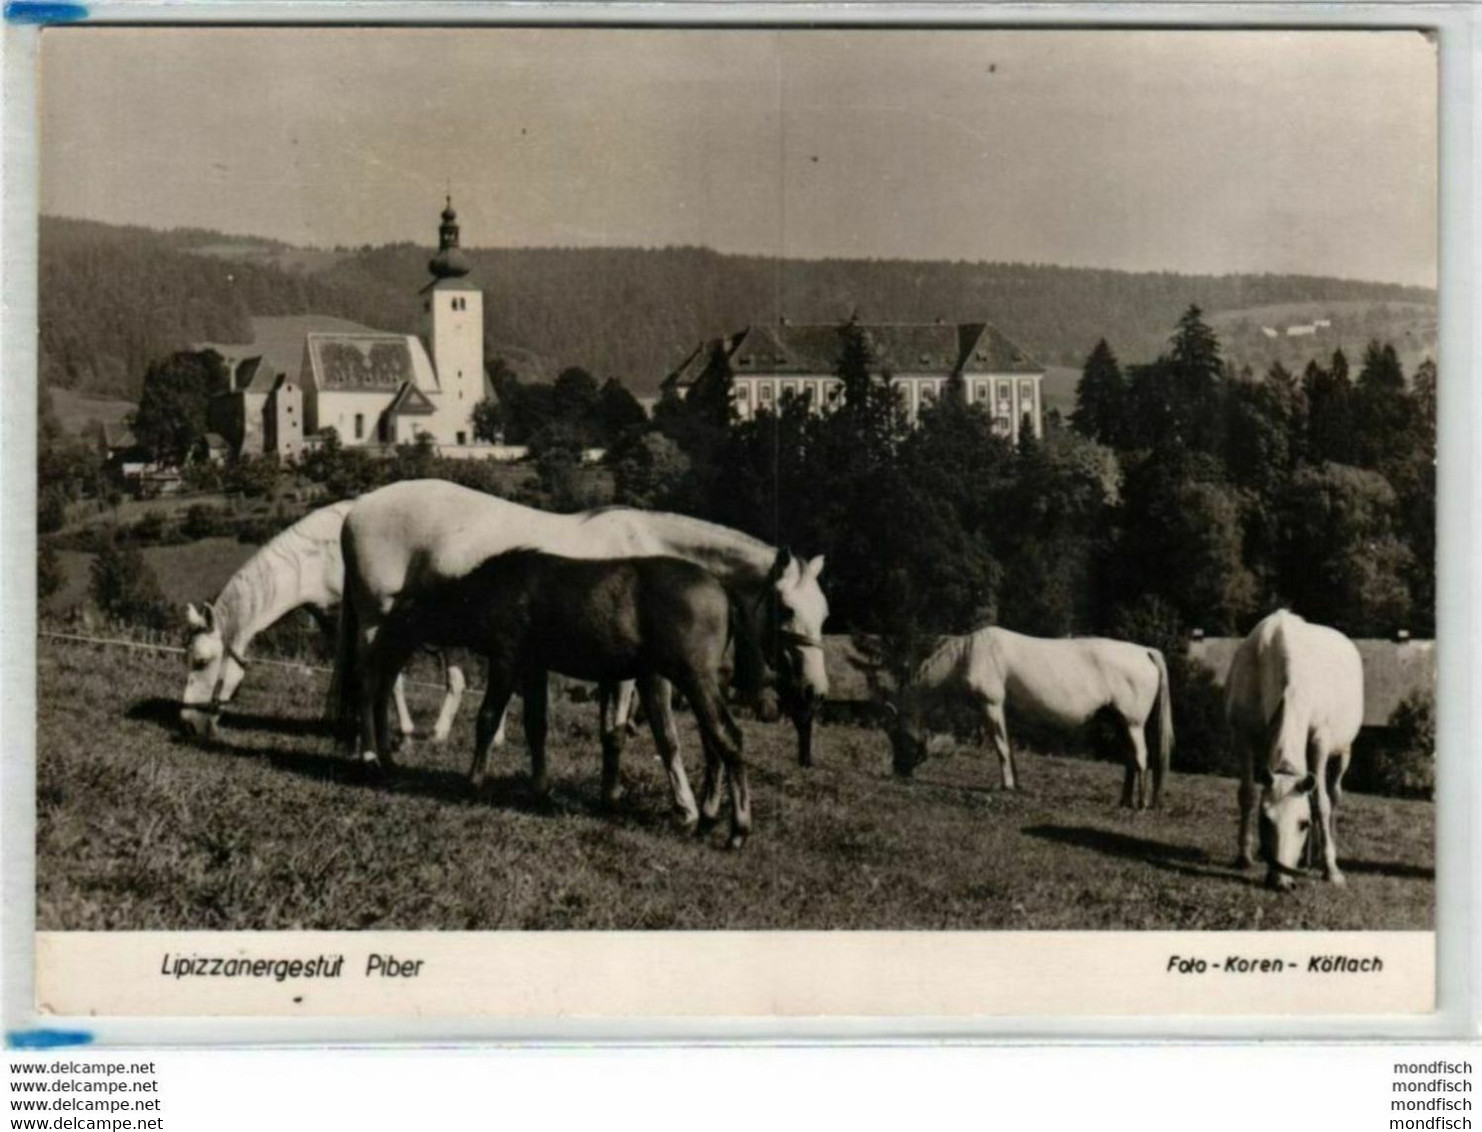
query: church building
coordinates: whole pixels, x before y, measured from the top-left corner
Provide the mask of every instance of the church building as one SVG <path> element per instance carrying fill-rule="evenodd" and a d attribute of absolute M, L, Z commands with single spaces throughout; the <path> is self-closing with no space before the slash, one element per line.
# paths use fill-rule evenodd
<path fill-rule="evenodd" d="M 321 432 L 332 427 L 345 447 L 412 443 L 425 434 L 447 455 L 478 448 L 473 431 L 473 409 L 485 396 L 482 292 L 470 278 L 470 267 L 460 247 L 460 230 L 450 197 L 441 215 L 438 250 L 428 265 L 431 280 L 422 288 L 425 337 L 377 331 L 340 320 L 316 318 L 254 319 L 256 334 L 250 346 L 209 345 L 227 360 L 228 386 L 213 397 L 208 410 L 208 427 L 224 436 L 235 452 L 294 458 Z"/>

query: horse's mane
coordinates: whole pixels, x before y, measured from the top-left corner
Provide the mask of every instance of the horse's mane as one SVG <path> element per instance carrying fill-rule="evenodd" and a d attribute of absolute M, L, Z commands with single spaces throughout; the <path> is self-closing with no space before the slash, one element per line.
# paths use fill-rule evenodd
<path fill-rule="evenodd" d="M 921 687 L 927 687 L 930 679 L 932 687 L 945 672 L 951 670 L 970 646 L 976 631 L 963 635 L 948 635 L 941 638 L 917 667 L 914 675 L 916 684 Z"/>
<path fill-rule="evenodd" d="M 339 511 L 341 520 L 348 507 L 343 503 L 314 511 L 297 521 L 260 548 L 226 583 L 213 604 L 223 640 L 230 640 L 233 631 L 250 627 L 261 630 L 258 620 L 265 610 L 275 607 L 281 594 L 283 573 L 301 583 L 303 558 L 316 553 L 339 552 L 339 525 L 335 526 L 333 537 L 314 529 L 326 524 L 327 512 Z"/>

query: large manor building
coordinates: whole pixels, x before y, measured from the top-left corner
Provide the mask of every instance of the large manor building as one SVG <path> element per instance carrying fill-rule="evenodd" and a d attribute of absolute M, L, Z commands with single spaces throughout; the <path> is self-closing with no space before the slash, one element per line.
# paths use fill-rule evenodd
<path fill-rule="evenodd" d="M 391 445 L 412 442 L 425 433 L 447 454 L 478 454 L 473 429 L 473 409 L 485 396 L 482 290 L 469 278 L 469 266 L 459 246 L 459 227 L 450 197 L 441 215 L 438 251 L 428 265 L 431 279 L 422 289 L 425 337 L 376 331 L 341 320 L 312 316 L 254 320 L 257 332 L 251 345 L 211 345 L 226 361 L 229 385 L 211 398 L 207 424 L 236 452 L 293 458 L 322 431 L 332 427 L 346 446 Z"/>
<path fill-rule="evenodd" d="M 1016 441 L 1026 419 L 1037 438 L 1043 431 L 1042 381 L 1046 370 L 995 327 L 987 323 L 858 324 L 869 344 L 877 374 L 887 376 L 900 393 L 908 418 L 914 423 L 920 411 L 942 396 L 949 380 L 960 377 L 968 404 L 986 404 L 996 432 Z M 702 342 L 664 382 L 664 387 L 683 397 L 712 364 L 718 350 L 725 355 L 732 377 L 732 402 L 736 418 L 747 421 L 761 411 L 773 411 L 788 394 L 805 398 L 814 412 L 828 411 L 842 398 L 842 381 L 836 376 L 843 339 L 839 325 L 821 324 L 794 325 L 784 320 L 776 326 L 752 326 L 728 337 Z"/>

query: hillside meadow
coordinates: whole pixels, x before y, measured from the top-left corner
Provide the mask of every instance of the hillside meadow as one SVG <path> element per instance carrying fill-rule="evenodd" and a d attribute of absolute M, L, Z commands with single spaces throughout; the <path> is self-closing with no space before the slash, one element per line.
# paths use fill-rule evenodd
<path fill-rule="evenodd" d="M 1233 780 L 1174 774 L 1164 811 L 1137 815 L 1118 809 L 1119 767 L 1023 752 L 1021 793 L 996 790 L 997 767 L 974 748 L 946 742 L 909 783 L 890 776 L 886 739 L 875 729 L 833 724 L 822 729 L 812 771 L 795 766 L 790 728 L 743 722 L 753 793 L 755 834 L 741 853 L 683 836 L 672 826 L 663 775 L 647 734 L 631 741 L 623 767 L 629 793 L 612 814 L 599 809 L 595 705 L 557 698 L 552 725 L 553 803 L 540 806 L 528 793 L 518 725 L 483 798 L 470 798 L 464 782 L 476 699 L 471 695 L 447 749 L 415 741 L 389 783 L 372 783 L 333 748 L 317 720 L 327 677 L 302 666 L 259 666 L 251 672 L 218 742 L 206 748 L 178 740 L 173 724 L 184 673 L 178 656 L 41 639 L 38 645 L 37 812 L 37 924 L 42 930 L 246 929 L 1424 929 L 1434 922 L 1434 814 L 1431 804 L 1349 794 L 1340 813 L 1340 855 L 1351 882 L 1345 891 L 1308 880 L 1291 896 L 1266 891 L 1255 874 L 1232 869 L 1236 815 Z M 681 736 L 692 780 L 700 775 L 693 723 L 681 716 Z M 418 719 L 429 721 L 439 692 L 421 684 L 411 690 Z"/>

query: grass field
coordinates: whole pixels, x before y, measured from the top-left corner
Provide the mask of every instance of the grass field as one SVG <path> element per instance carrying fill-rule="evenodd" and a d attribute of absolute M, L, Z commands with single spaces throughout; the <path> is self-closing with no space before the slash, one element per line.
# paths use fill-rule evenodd
<path fill-rule="evenodd" d="M 143 553 L 159 581 L 162 594 L 168 602 L 183 609 L 186 603 L 212 600 L 229 579 L 258 548 L 231 538 L 213 537 L 176 545 L 145 547 Z M 88 601 L 93 553 L 65 550 L 58 552 L 63 580 L 62 586 L 42 604 L 43 612 L 54 615 L 64 615 Z"/>
<path fill-rule="evenodd" d="M 304 669 L 253 670 L 217 745 L 206 749 L 176 739 L 172 727 L 183 675 L 179 657 L 41 640 L 39 647 L 37 918 L 41 929 L 865 929 L 1420 929 L 1433 924 L 1433 810 L 1430 804 L 1348 795 L 1340 818 L 1340 851 L 1351 884 L 1343 891 L 1309 880 L 1293 895 L 1274 894 L 1229 866 L 1236 836 L 1233 781 L 1175 774 L 1164 811 L 1137 816 L 1115 808 L 1121 772 L 1112 765 L 1026 754 L 1020 758 L 1024 789 L 1013 796 L 992 788 L 997 769 L 972 749 L 947 745 L 907 783 L 890 777 L 885 739 L 878 731 L 841 725 L 822 729 L 812 771 L 795 766 L 790 728 L 744 723 L 756 829 L 741 853 L 681 836 L 670 824 L 667 790 L 648 735 L 632 741 L 623 764 L 629 793 L 612 815 L 599 810 L 595 706 L 563 701 L 552 705 L 553 805 L 538 806 L 526 790 L 524 750 L 515 726 L 485 799 L 472 801 L 464 788 L 474 703 L 468 701 L 449 748 L 412 744 L 389 784 L 372 784 L 334 750 L 316 722 L 326 677 Z M 692 780 L 698 782 L 698 742 L 687 716 L 680 728 Z M 439 692 L 415 687 L 413 709 L 428 721 Z"/>

